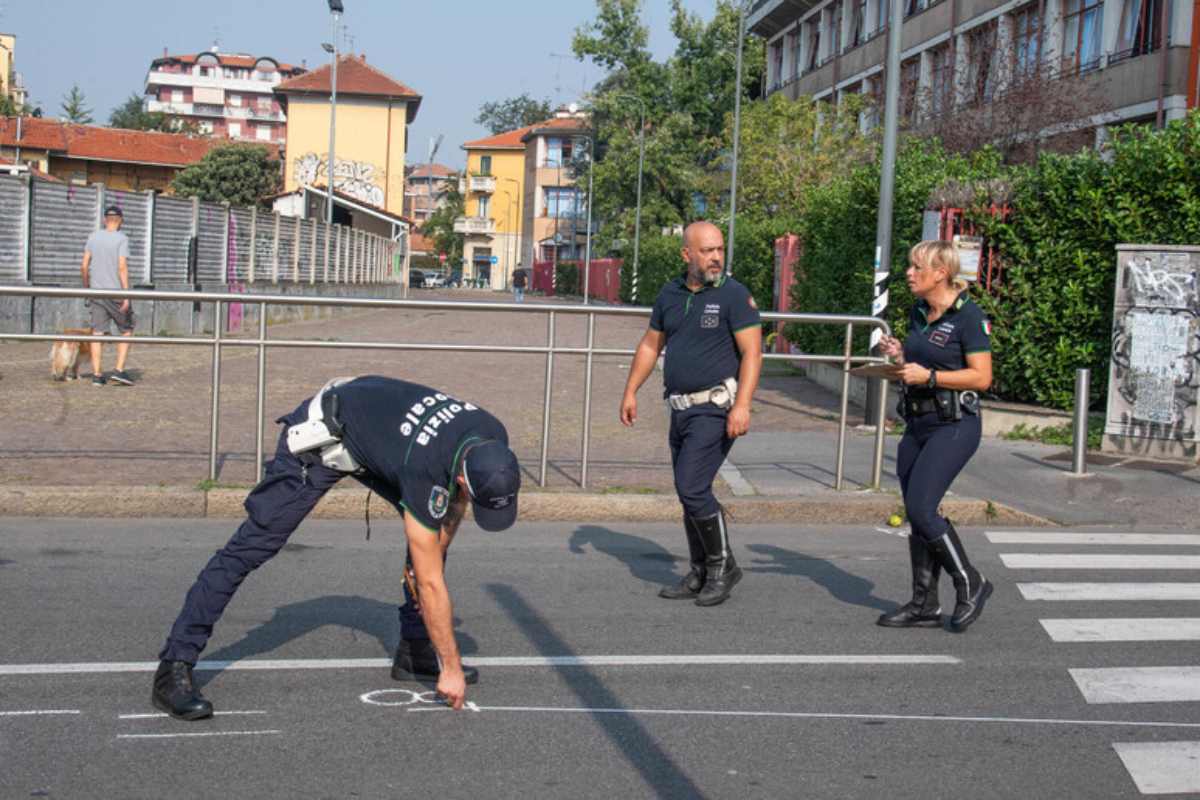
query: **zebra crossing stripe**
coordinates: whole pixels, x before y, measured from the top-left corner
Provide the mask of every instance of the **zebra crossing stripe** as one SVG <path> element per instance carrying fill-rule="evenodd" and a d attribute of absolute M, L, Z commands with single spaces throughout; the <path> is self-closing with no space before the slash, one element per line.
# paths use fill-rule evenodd
<path fill-rule="evenodd" d="M 1200 793 L 1200 741 L 1177 741 L 1173 742 L 1116 742 L 1113 746 L 1141 794 L 1169 794 Z"/>
<path fill-rule="evenodd" d="M 996 544 L 1099 545 L 1128 546 L 1200 546 L 1200 534 L 1166 534 L 1086 532 L 1082 533 L 1074 532 L 1070 533 L 1039 531 L 1012 531 L 994 532 L 990 531 L 985 534 L 989 541 Z"/>
<path fill-rule="evenodd" d="M 1109 618 L 1039 619 L 1040 623 L 1054 642 L 1184 641 L 1200 641 L 1200 618 Z"/>
<path fill-rule="evenodd" d="M 1036 601 L 1153 601 L 1200 600 L 1200 583 L 1172 582 L 1124 583 L 1082 582 L 1030 582 L 1016 585 L 1025 600 Z"/>
<path fill-rule="evenodd" d="M 1200 701 L 1200 667 L 1186 666 L 1178 667 L 1073 668 L 1068 671 L 1088 704 L 1102 704 Z"/>
<path fill-rule="evenodd" d="M 1153 569 L 1158 570 L 1189 570 L 1200 569 L 1200 555 L 1095 554 L 1001 553 L 1000 558 L 1006 567 L 1012 569 L 1100 569 L 1123 570 Z"/>

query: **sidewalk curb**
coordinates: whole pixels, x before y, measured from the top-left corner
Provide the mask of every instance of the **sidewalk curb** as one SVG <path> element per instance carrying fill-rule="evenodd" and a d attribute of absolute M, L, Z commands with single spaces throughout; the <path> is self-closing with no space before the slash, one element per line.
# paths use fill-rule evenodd
<path fill-rule="evenodd" d="M 243 517 L 246 489 L 218 488 L 207 490 L 184 487 L 88 486 L 0 487 L 0 516 L 20 517 L 183 518 L 237 519 Z M 899 498 L 889 493 L 827 493 L 815 496 L 734 498 L 723 500 L 734 523 L 855 524 L 882 525 L 900 506 Z M 524 492 L 520 499 L 520 520 L 529 522 L 578 521 L 678 522 L 681 512 L 675 497 L 663 494 L 639 495 L 539 492 Z M 943 502 L 942 511 L 960 525 L 1057 526 L 1053 521 L 987 500 L 956 497 Z M 322 519 L 360 519 L 367 509 L 367 489 L 332 489 L 310 516 Z M 371 504 L 372 513 L 383 519 L 396 513 L 378 497 Z"/>

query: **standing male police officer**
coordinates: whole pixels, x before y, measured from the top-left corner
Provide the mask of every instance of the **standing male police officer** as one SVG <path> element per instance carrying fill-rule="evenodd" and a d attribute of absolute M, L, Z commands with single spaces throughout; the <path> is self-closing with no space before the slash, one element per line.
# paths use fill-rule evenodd
<path fill-rule="evenodd" d="M 695 598 L 696 605 L 709 606 L 724 602 L 742 575 L 730 549 L 724 514 L 711 486 L 735 439 L 749 429 L 751 401 L 760 376 L 762 347 L 760 316 L 749 289 L 724 273 L 724 246 L 721 231 L 710 222 L 698 221 L 684 230 L 682 256 L 687 266 L 684 274 L 664 287 L 656 299 L 649 326 L 635 353 L 620 408 L 621 423 L 632 427 L 637 417 L 636 393 L 650 375 L 663 348 L 667 347 L 664 370 L 664 394 L 671 409 L 669 439 L 676 490 L 684 511 L 684 524 L 690 556 L 690 570 L 677 585 L 663 588 L 658 595 L 668 599 Z"/>
<path fill-rule="evenodd" d="M 397 678 L 405 672 L 437 678 L 437 689 L 456 710 L 464 705 L 466 683 L 476 681 L 474 670 L 464 674 L 452 627 L 452 606 L 444 578 L 444 557 L 465 513 L 468 496 L 472 502 L 475 522 L 486 531 L 505 530 L 516 520 L 520 473 L 503 424 L 486 411 L 426 386 L 379 376 L 331 380 L 318 394 L 278 421 L 286 425 L 264 478 L 244 501 L 248 516 L 231 540 L 209 561 L 190 589 L 163 648 L 153 685 L 152 704 L 179 719 L 193 720 L 212 716 L 212 704 L 194 688 L 192 670 L 218 619 L 245 576 L 275 555 L 324 494 L 345 475 L 351 475 L 395 506 L 402 515 L 417 596 L 413 597 L 406 582 L 400 645 L 391 674 Z"/>

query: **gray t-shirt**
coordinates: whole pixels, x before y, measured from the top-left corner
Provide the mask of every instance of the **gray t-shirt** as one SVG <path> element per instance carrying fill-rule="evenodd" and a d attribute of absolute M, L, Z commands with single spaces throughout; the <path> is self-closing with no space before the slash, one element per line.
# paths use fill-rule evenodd
<path fill-rule="evenodd" d="M 85 249 L 91 256 L 89 271 L 90 288 L 101 289 L 115 289 L 122 288 L 119 276 L 119 257 L 129 258 L 129 238 L 122 232 L 103 229 L 94 232 L 89 236 Z"/>

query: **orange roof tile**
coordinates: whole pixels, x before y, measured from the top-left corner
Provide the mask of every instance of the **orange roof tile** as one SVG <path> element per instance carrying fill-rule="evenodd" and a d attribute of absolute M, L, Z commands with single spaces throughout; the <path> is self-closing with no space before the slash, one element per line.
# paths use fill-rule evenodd
<path fill-rule="evenodd" d="M 66 141 L 62 125 L 51 120 L 29 117 L 21 118 L 21 141 L 16 140 L 18 121 L 16 117 L 1 117 L 0 122 L 0 145 L 9 147 L 18 146 L 49 150 L 66 150 Z"/>
<path fill-rule="evenodd" d="M 427 164 L 411 165 L 409 175 L 410 179 L 428 179 L 431 175 L 434 179 L 454 177 L 457 173 L 457 170 L 447 166 L 436 163 L 432 165 Z"/>
<path fill-rule="evenodd" d="M 535 126 L 527 126 L 522 128 L 467 142 L 462 145 L 462 149 L 515 149 L 524 150 L 523 136 Z"/>
<path fill-rule="evenodd" d="M 222 66 L 252 69 L 262 60 L 270 61 L 276 64 L 277 70 L 282 73 L 303 73 L 305 68 L 280 62 L 270 56 L 258 57 L 242 55 L 203 52 L 198 54 L 176 55 L 165 55 L 152 61 L 151 67 L 172 62 L 190 65 L 195 64 L 200 55 L 215 55 Z"/>
<path fill-rule="evenodd" d="M 341 94 L 393 98 L 409 101 L 408 119 L 411 123 L 422 98 L 419 93 L 366 62 L 362 56 L 345 55 L 338 58 L 337 91 Z M 275 91 L 281 94 L 330 94 L 330 65 L 325 65 L 315 70 L 284 81 L 275 87 Z"/>
<path fill-rule="evenodd" d="M 590 127 L 587 118 L 572 117 L 556 117 L 533 125 L 522 137 L 522 141 L 526 141 L 530 138 L 540 135 L 562 131 L 586 131 Z"/>

